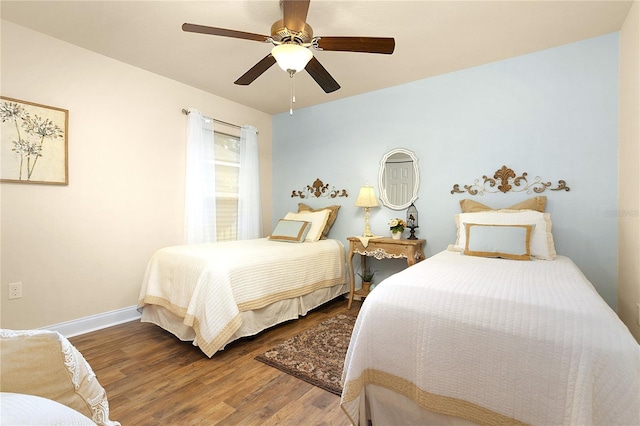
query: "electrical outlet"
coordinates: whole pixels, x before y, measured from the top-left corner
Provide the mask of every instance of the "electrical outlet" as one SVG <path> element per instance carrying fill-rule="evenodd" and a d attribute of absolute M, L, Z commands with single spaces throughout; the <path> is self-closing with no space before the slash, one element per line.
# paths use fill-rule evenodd
<path fill-rule="evenodd" d="M 9 284 L 9 299 L 15 299 L 22 298 L 22 283 L 20 282 L 16 282 L 18 283 L 13 283 Z"/>

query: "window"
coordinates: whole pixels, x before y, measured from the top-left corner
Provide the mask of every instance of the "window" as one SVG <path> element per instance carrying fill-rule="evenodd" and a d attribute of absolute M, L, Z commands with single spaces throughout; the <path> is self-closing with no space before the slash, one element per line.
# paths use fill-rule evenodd
<path fill-rule="evenodd" d="M 185 203 L 184 240 L 186 244 L 195 244 L 219 241 L 231 241 L 239 239 L 257 238 L 261 233 L 258 169 L 257 130 L 252 126 L 242 126 L 236 135 L 214 131 L 213 119 L 203 116 L 197 109 L 189 110 L 187 137 L 185 187 Z M 241 169 L 241 163 L 247 165 Z"/>
<path fill-rule="evenodd" d="M 239 176 L 240 156 L 240 138 L 235 136 L 217 132 L 214 132 L 214 152 L 215 174 L 216 185 L 215 192 L 217 241 L 228 241 L 237 239 L 238 203 Z"/>

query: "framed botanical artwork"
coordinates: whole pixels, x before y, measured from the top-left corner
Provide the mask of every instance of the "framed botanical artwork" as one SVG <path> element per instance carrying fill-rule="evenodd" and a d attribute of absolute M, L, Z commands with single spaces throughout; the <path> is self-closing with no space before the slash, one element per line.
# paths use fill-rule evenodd
<path fill-rule="evenodd" d="M 68 110 L 0 96 L 0 117 L 1 121 L 0 142 L 0 181 L 5 182 L 47 184 L 68 185 Z"/>

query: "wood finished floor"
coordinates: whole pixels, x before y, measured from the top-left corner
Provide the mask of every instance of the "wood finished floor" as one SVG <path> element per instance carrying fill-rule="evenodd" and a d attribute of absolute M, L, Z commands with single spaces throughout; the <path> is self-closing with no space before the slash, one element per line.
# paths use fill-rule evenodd
<path fill-rule="evenodd" d="M 110 418 L 119 421 L 123 426 L 142 425 L 350 425 L 339 406 L 339 397 L 255 360 L 254 357 L 281 342 L 347 309 L 347 300 L 339 298 L 311 312 L 306 316 L 262 332 L 254 338 L 236 341 L 210 359 L 190 343 L 180 341 L 171 334 L 152 324 L 134 321 L 68 339 L 84 356 L 95 371 L 99 381 L 106 390 L 110 406 Z M 360 302 L 355 301 L 351 311 L 359 309 Z"/>

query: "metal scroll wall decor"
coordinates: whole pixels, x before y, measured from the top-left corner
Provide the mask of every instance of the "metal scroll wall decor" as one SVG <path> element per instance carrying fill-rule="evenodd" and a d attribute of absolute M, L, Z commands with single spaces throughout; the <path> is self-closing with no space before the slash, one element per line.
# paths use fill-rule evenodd
<path fill-rule="evenodd" d="M 324 197 L 336 198 L 337 197 L 348 197 L 346 189 L 339 190 L 334 187 L 329 188 L 329 184 L 324 184 L 318 177 L 312 185 L 308 185 L 301 190 L 292 190 L 291 197 L 309 198 L 313 196 L 317 198 Z"/>
<path fill-rule="evenodd" d="M 500 192 L 504 193 L 511 192 L 541 193 L 548 189 L 552 191 L 570 191 L 570 187 L 567 186 L 565 180 L 559 180 L 557 186 L 553 189 L 551 182 L 543 182 L 541 178 L 537 176 L 531 181 L 527 178 L 528 174 L 524 172 L 519 176 L 511 169 L 505 166 L 496 171 L 492 178 L 484 175 L 481 180 L 477 179 L 470 185 L 464 185 L 464 190 L 461 190 L 459 184 L 454 184 L 451 194 L 467 192 L 472 195 L 482 195 L 485 193 L 496 193 Z"/>

